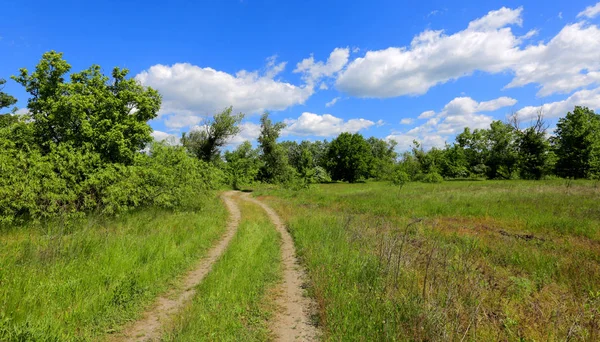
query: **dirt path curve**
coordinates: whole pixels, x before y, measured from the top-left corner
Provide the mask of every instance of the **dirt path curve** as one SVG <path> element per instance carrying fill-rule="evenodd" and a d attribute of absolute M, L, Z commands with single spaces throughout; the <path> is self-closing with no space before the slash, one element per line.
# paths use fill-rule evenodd
<path fill-rule="evenodd" d="M 276 303 L 279 308 L 272 325 L 271 329 L 275 333 L 277 341 L 317 341 L 319 336 L 317 328 L 311 324 L 310 318 L 316 307 L 316 303 L 309 298 L 304 296 L 302 286 L 305 279 L 305 274 L 298 262 L 296 255 L 293 239 L 280 218 L 274 210 L 264 203 L 256 199 L 249 196 L 249 194 L 243 194 L 242 198 L 252 202 L 262 207 L 266 212 L 280 233 L 282 238 L 282 244 L 281 248 L 282 260 L 284 268 L 283 281 L 281 285 L 281 295 L 277 296 Z"/>
<path fill-rule="evenodd" d="M 226 232 L 219 242 L 209 250 L 206 256 L 200 260 L 199 264 L 186 275 L 183 281 L 183 292 L 170 291 L 158 299 L 149 311 L 145 312 L 142 318 L 129 326 L 122 333 L 115 337 L 112 341 L 152 341 L 159 340 L 166 322 L 190 300 L 192 299 L 195 293 L 195 288 L 210 271 L 213 265 L 225 251 L 230 241 L 236 233 L 240 221 L 241 215 L 240 210 L 231 198 L 235 191 L 229 191 L 222 194 L 221 197 L 225 204 L 230 215 Z"/>

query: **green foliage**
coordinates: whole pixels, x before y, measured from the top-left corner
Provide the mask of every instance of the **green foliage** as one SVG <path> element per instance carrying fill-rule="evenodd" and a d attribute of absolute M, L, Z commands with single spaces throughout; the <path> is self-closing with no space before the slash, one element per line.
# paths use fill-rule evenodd
<path fill-rule="evenodd" d="M 260 169 L 258 177 L 261 181 L 269 183 L 285 183 L 291 181 L 295 175 L 294 168 L 289 165 L 287 157 L 287 153 L 283 146 L 277 143 L 281 130 L 285 127 L 284 123 L 280 122 L 273 124 L 269 117 L 269 113 L 264 113 L 261 117 L 261 132 L 258 138 L 259 146 L 261 153 L 260 157 L 263 163 Z"/>
<path fill-rule="evenodd" d="M 550 143 L 546 136 L 546 129 L 544 125 L 543 118 L 540 113 L 535 124 L 523 131 L 518 131 L 518 136 L 517 140 L 519 157 L 519 165 L 521 178 L 526 179 L 542 179 L 552 171 L 554 156 Z"/>
<path fill-rule="evenodd" d="M 35 71 L 30 74 L 27 69 L 21 69 L 19 77 L 12 77 L 25 88 L 32 96 L 28 101 L 28 108 L 31 116 L 35 140 L 44 154 L 50 153 L 53 144 L 69 143 L 73 148 L 82 149 L 99 154 L 103 161 L 131 164 L 136 154 L 148 143 L 152 141 L 151 129 L 147 121 L 156 117 L 161 103 L 161 98 L 157 91 L 142 86 L 134 79 L 127 79 L 128 70 L 116 68 L 112 70 L 112 79 L 102 74 L 100 66 L 94 65 L 87 70 L 70 74 L 70 82 L 65 81 L 65 75 L 72 68 L 62 57 L 61 53 L 52 51 L 44 54 Z"/>
<path fill-rule="evenodd" d="M 225 168 L 228 179 L 228 182 L 234 189 L 239 190 L 243 187 L 252 184 L 258 174 L 261 165 L 258 150 L 252 148 L 252 146 L 249 141 L 245 141 L 233 151 L 225 151 L 225 157 L 226 163 Z"/>
<path fill-rule="evenodd" d="M 403 169 L 399 168 L 397 168 L 394 172 L 392 178 L 392 183 L 397 186 L 401 188 L 407 183 L 411 180 L 409 175 Z"/>
<path fill-rule="evenodd" d="M 7 108 L 13 105 L 17 102 L 17 99 L 7 94 L 2 91 L 6 82 L 6 80 L 0 78 L 0 110 L 4 108 Z M 2 120 L 5 119 L 3 116 L 0 116 L 0 127 L 2 127 Z"/>
<path fill-rule="evenodd" d="M 367 141 L 370 146 L 371 152 L 371 160 L 369 174 L 370 177 L 380 180 L 389 180 L 394 170 L 396 160 L 398 156 L 395 150 L 397 143 L 394 141 L 387 141 L 383 139 L 379 139 L 371 136 Z"/>
<path fill-rule="evenodd" d="M 566 117 L 559 119 L 556 130 L 556 136 L 553 141 L 555 148 L 557 158 L 556 169 L 557 174 L 563 177 L 584 178 L 591 178 L 600 177 L 600 116 L 586 107 L 576 106 L 572 112 L 567 113 Z"/>
<path fill-rule="evenodd" d="M 316 166 L 313 170 L 313 178 L 316 183 L 328 183 L 332 181 L 331 177 L 325 168 L 324 168 L 320 166 Z"/>
<path fill-rule="evenodd" d="M 183 133 L 181 140 L 182 145 L 186 147 L 190 152 L 198 158 L 207 162 L 215 162 L 220 156 L 220 149 L 227 143 L 228 139 L 238 134 L 240 130 L 239 125 L 245 114 L 240 113 L 236 115 L 232 115 L 232 106 L 218 114 L 214 115 L 213 119 L 202 124 L 202 130 L 195 130 L 188 133 Z"/>
<path fill-rule="evenodd" d="M 439 183 L 443 182 L 444 179 L 443 178 L 439 173 L 435 172 L 431 172 L 431 173 L 424 174 L 421 178 L 420 181 L 426 183 Z"/>
<path fill-rule="evenodd" d="M 489 179 L 508 179 L 512 178 L 513 174 L 516 170 L 518 159 L 517 150 L 515 144 L 516 137 L 515 130 L 511 125 L 498 121 L 493 121 L 490 125 L 490 129 L 485 131 L 485 136 L 488 148 L 485 163 L 487 167 L 487 175 Z"/>
<path fill-rule="evenodd" d="M 333 180 L 341 180 L 353 183 L 361 179 L 368 177 L 369 173 L 369 166 L 372 159 L 371 147 L 367 141 L 358 133 L 352 134 L 344 132 L 330 143 L 327 156 L 328 162 L 327 168 L 330 173 Z"/>

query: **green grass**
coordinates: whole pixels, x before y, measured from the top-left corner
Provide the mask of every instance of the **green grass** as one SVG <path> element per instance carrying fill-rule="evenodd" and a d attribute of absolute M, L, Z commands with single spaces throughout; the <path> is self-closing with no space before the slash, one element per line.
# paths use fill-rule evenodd
<path fill-rule="evenodd" d="M 172 330 L 164 336 L 164 340 L 175 341 L 264 341 L 271 338 L 267 323 L 272 314 L 273 306 L 269 292 L 280 278 L 280 237 L 262 209 L 256 205 L 243 201 L 238 201 L 242 211 L 242 220 L 236 235 L 225 253 L 205 279 L 198 287 L 194 300 L 176 319 Z"/>
<path fill-rule="evenodd" d="M 435 184 L 409 183 L 401 190 L 386 183 L 328 184 L 297 192 L 274 188 L 260 188 L 254 195 L 262 195 L 287 221 L 311 280 L 311 291 L 320 306 L 320 320 L 325 340 L 458 340 L 596 340 L 600 338 L 600 192 L 597 183 L 585 181 L 570 182 L 558 180 L 541 182 L 527 181 L 470 181 Z"/>
<path fill-rule="evenodd" d="M 33 227 L 23 227 L 0 233 L 0 340 L 45 341 L 97 340 L 138 316 L 145 306 L 152 302 L 157 295 L 176 283 L 176 279 L 200 259 L 224 231 L 227 213 L 220 200 L 216 197 L 208 201 L 204 208 L 197 212 L 184 212 L 178 213 L 161 210 L 146 209 L 114 219 L 103 221 L 91 218 L 67 229 L 58 224 L 51 225 L 45 230 Z"/>

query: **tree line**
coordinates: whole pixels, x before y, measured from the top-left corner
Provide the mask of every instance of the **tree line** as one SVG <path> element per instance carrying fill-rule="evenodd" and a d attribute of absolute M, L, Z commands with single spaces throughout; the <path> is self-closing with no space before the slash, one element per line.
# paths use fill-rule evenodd
<path fill-rule="evenodd" d="M 555 131 L 549 134 L 542 115 L 529 127 L 521 129 L 516 117 L 508 122 L 494 121 L 488 129 L 463 130 L 452 145 L 426 150 L 416 140 L 411 150 L 398 155 L 395 142 L 373 137 L 365 138 L 359 133 L 342 133 L 331 141 L 278 141 L 286 124 L 272 121 L 267 112 L 260 117 L 261 130 L 256 149 L 248 140 L 232 150 L 224 149 L 231 138 L 239 133 L 244 114 L 234 114 L 231 107 L 205 121 L 200 129 L 183 134 L 179 145 L 154 142 L 148 121 L 156 117 L 161 105 L 161 96 L 155 89 L 142 86 L 128 75 L 128 70 L 116 68 L 107 77 L 96 64 L 80 72 L 73 72 L 61 53 L 52 51 L 44 54 L 33 72 L 23 69 L 13 79 L 30 94 L 27 104 L 28 114 L 16 115 L 16 108 L 0 117 L 0 224 L 16 224 L 27 221 L 41 221 L 58 216 L 78 217 L 90 212 L 113 215 L 144 206 L 155 206 L 177 209 L 196 208 L 202 205 L 201 196 L 223 186 L 239 189 L 255 182 L 274 183 L 294 188 L 302 188 L 314 183 L 337 181 L 356 182 L 369 179 L 385 180 L 400 184 L 410 181 L 439 182 L 445 179 L 470 178 L 506 179 L 542 179 L 547 177 L 600 178 L 600 115 L 585 107 L 576 107 L 559 120 Z M 0 109 L 13 107 L 17 99 L 1 91 L 5 81 L 0 79 Z"/>

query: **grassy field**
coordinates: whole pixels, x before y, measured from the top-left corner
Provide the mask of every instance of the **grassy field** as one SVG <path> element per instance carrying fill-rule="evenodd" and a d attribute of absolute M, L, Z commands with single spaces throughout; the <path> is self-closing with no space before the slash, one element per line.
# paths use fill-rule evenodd
<path fill-rule="evenodd" d="M 328 184 L 297 192 L 274 188 L 261 188 L 254 194 L 273 206 L 287 222 L 311 281 L 310 290 L 320 305 L 320 322 L 326 340 L 421 340 L 466 341 L 488 340 L 529 341 L 578 340 L 596 341 L 600 338 L 600 188 L 597 182 L 557 180 L 553 181 L 460 181 L 437 184 L 409 183 L 401 189 L 386 183 Z"/>
<path fill-rule="evenodd" d="M 177 276 L 182 275 L 192 264 L 196 263 L 224 231 L 227 214 L 220 200 L 215 197 L 201 211 L 193 213 L 178 213 L 153 210 L 144 210 L 106 221 L 90 218 L 70 228 L 56 222 L 44 229 L 39 227 L 25 227 L 0 232 L 0 340 L 41 341 L 96 340 L 137 316 L 157 295 L 176 283 Z"/>
<path fill-rule="evenodd" d="M 207 277 L 198 287 L 195 299 L 175 320 L 172 330 L 162 338 L 169 341 L 264 341 L 271 338 L 267 323 L 272 314 L 273 304 L 269 293 L 280 277 L 280 237 L 262 209 L 256 205 L 245 201 L 237 201 L 241 208 L 242 218 L 238 231 L 224 255 L 217 263 Z"/>

